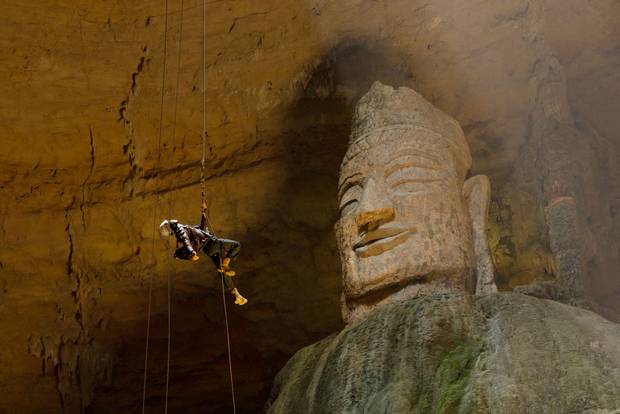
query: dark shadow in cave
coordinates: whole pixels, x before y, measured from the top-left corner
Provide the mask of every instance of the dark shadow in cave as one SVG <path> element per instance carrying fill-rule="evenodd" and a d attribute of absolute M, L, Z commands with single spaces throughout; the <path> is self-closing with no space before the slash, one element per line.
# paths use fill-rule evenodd
<path fill-rule="evenodd" d="M 271 388 L 273 378 L 295 351 L 341 328 L 339 301 L 340 291 L 340 264 L 332 227 L 338 217 L 336 190 L 340 164 L 346 150 L 354 105 L 376 80 L 395 87 L 404 86 L 415 88 L 415 77 L 408 65 L 408 58 L 381 41 L 366 37 L 344 39 L 324 55 L 313 69 L 308 71 L 295 103 L 288 111 L 276 142 L 284 148 L 281 173 L 286 176 L 276 196 L 284 200 L 276 210 L 268 210 L 261 221 L 268 227 L 233 236 L 243 242 L 241 266 L 255 266 L 241 271 L 245 280 L 239 282 L 241 291 L 249 297 L 255 315 L 273 315 L 289 309 L 294 315 L 278 321 L 257 319 L 228 302 L 229 318 L 233 330 L 232 352 L 238 413 L 260 413 Z M 212 289 L 203 286 L 186 287 L 190 275 L 179 272 L 174 275 L 172 356 L 169 407 L 172 412 L 191 406 L 190 412 L 231 413 L 229 382 L 221 298 L 217 283 L 204 282 L 216 288 Z M 164 403 L 166 340 L 166 314 L 154 313 L 152 317 L 147 400 L 147 411 L 160 410 Z M 135 397 L 141 394 L 141 385 L 121 379 L 98 389 L 110 392 L 99 392 L 89 412 L 104 412 L 106 407 L 117 405 L 131 411 L 139 409 Z M 138 341 L 125 344 L 119 359 L 132 363 L 116 366 L 114 377 L 119 378 L 141 378 L 144 346 L 141 336 Z M 297 266 L 276 270 L 287 275 L 278 288 L 272 285 L 271 269 L 263 270 L 266 257 L 274 267 L 290 262 L 291 251 L 295 254 Z M 317 322 L 309 328 L 304 304 L 320 304 L 321 313 L 314 316 Z M 160 304 L 165 302 L 165 285 L 157 285 L 154 290 L 155 301 Z M 125 330 L 139 332 L 144 330 L 144 321 L 140 321 Z M 287 292 L 303 291 L 305 298 L 299 303 Z M 282 338 L 281 330 L 288 332 L 286 340 L 274 345 L 267 338 Z M 266 300 L 260 296 L 268 289 L 281 289 Z"/>
<path fill-rule="evenodd" d="M 407 57 L 383 42 L 369 37 L 345 38 L 327 52 L 307 74 L 295 103 L 287 112 L 280 137 L 276 140 L 284 149 L 282 174 L 287 175 L 277 194 L 284 199 L 276 211 L 268 211 L 269 233 L 283 235 L 277 240 L 265 241 L 260 232 L 245 234 L 239 237 L 244 241 L 245 257 L 271 257 L 272 263 L 289 263 L 291 251 L 296 255 L 295 265 L 279 271 L 287 273 L 281 295 L 276 295 L 277 309 L 290 309 L 295 316 L 278 322 L 279 326 L 272 328 L 291 332 L 287 342 L 253 363 L 263 366 L 262 389 L 251 389 L 250 384 L 237 395 L 244 412 L 258 412 L 269 393 L 273 378 L 295 351 L 341 328 L 340 307 L 340 263 L 332 227 L 338 218 L 336 191 L 340 164 L 346 150 L 354 105 L 376 80 L 396 87 L 401 86 L 415 87 L 415 77 L 408 65 Z M 317 304 L 321 313 L 313 316 L 319 321 L 312 326 L 303 326 L 308 320 L 307 313 L 317 309 L 304 309 L 302 304 Z M 302 291 L 305 299 L 299 304 L 294 296 L 284 293 Z M 243 355 L 244 349 L 237 343 L 233 352 L 234 357 Z M 234 323 L 244 326 L 249 323 L 240 315 Z M 243 398 L 242 393 L 253 394 L 255 406 L 251 406 L 252 398 Z M 233 365 L 240 366 L 248 361 L 233 360 Z M 256 281 L 269 276 L 257 274 Z M 294 326 L 287 321 L 303 321 Z"/>

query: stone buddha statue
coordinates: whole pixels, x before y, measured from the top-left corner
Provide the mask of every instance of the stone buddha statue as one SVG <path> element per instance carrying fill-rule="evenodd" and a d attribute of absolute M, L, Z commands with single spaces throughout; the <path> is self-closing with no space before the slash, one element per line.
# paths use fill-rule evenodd
<path fill-rule="evenodd" d="M 486 221 L 490 196 L 490 185 L 487 176 L 475 176 L 465 180 L 472 161 L 468 146 L 458 122 L 436 108 L 413 90 L 403 87 L 397 89 L 375 82 L 367 94 L 361 98 L 356 107 L 348 150 L 341 166 L 338 190 L 340 218 L 336 225 L 337 241 L 342 261 L 343 279 L 343 294 L 342 309 L 345 322 L 356 322 L 378 305 L 436 293 L 471 293 L 484 294 L 496 291 L 493 266 L 486 237 Z"/>

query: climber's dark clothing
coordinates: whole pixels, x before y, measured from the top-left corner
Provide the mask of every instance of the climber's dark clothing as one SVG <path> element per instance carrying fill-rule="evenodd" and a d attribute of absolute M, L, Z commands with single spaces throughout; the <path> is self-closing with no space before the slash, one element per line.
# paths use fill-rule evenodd
<path fill-rule="evenodd" d="M 170 220 L 169 223 L 177 241 L 177 248 L 173 257 L 184 260 L 189 260 L 201 250 L 207 254 L 219 269 L 221 261 L 225 258 L 235 259 L 240 252 L 241 245 L 238 241 L 226 239 L 221 239 L 206 229 L 205 221 L 206 221 L 204 214 L 200 225 L 192 226 L 179 223 L 175 220 Z M 228 289 L 231 290 L 235 288 L 233 281 L 230 277 L 225 276 L 224 281 Z"/>
<path fill-rule="evenodd" d="M 213 262 L 218 266 L 220 265 L 219 261 L 220 259 L 229 258 L 233 261 L 239 254 L 241 246 L 240 243 L 234 240 L 227 239 L 223 239 L 213 236 L 207 240 L 202 250 L 215 261 Z"/>
<path fill-rule="evenodd" d="M 175 257 L 181 259 L 188 260 L 202 248 L 209 239 L 209 234 L 196 226 L 190 226 L 178 223 L 176 220 L 170 220 L 169 223 L 177 241 L 177 248 L 175 252 Z"/>
<path fill-rule="evenodd" d="M 219 267 L 219 260 L 226 258 L 234 259 L 238 256 L 241 246 L 239 242 L 232 240 L 219 238 L 212 233 L 197 226 L 190 226 L 171 220 L 170 226 L 174 233 L 179 247 L 175 253 L 175 257 L 182 259 L 191 259 L 192 255 L 201 250 L 205 252 Z"/>
<path fill-rule="evenodd" d="M 222 276 L 227 292 L 232 292 L 232 290 L 236 289 L 236 286 L 234 282 L 232 277 L 227 276 L 223 274 L 222 275 Z"/>

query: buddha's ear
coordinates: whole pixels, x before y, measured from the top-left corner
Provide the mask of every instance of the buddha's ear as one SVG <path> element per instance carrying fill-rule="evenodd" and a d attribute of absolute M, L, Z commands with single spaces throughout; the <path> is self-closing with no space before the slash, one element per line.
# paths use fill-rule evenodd
<path fill-rule="evenodd" d="M 490 193 L 491 189 L 489 177 L 482 175 L 476 175 L 466 180 L 463 187 L 463 192 L 472 222 L 472 236 L 476 265 L 476 287 L 475 291 L 477 295 L 487 294 L 497 292 L 497 288 L 495 284 L 494 267 L 488 244 L 487 236 L 486 232 L 487 228 L 487 219 L 490 201 Z"/>

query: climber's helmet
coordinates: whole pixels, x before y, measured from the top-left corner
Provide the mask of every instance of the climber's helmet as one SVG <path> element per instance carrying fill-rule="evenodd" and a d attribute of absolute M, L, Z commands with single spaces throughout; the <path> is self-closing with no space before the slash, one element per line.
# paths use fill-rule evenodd
<path fill-rule="evenodd" d="M 172 229 L 168 220 L 164 220 L 160 225 L 160 232 L 163 238 L 164 237 L 168 237 L 173 235 L 173 233 Z"/>

